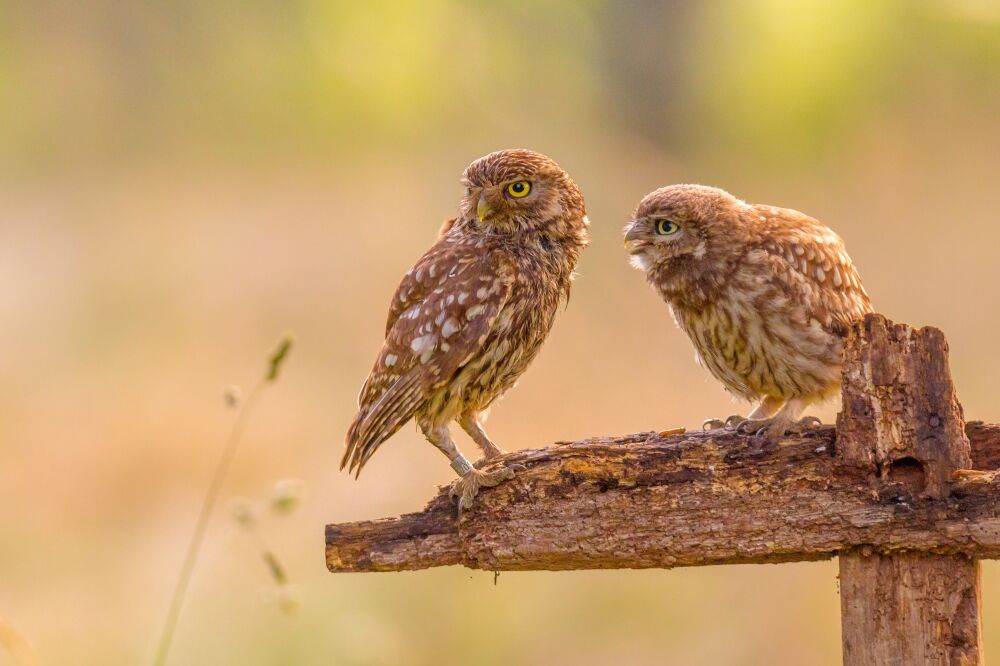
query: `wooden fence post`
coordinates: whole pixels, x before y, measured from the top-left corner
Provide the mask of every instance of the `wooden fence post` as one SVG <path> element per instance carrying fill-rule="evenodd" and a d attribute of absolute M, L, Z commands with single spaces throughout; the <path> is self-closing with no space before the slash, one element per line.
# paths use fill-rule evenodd
<path fill-rule="evenodd" d="M 873 498 L 896 505 L 900 518 L 918 509 L 922 503 L 949 500 L 953 472 L 971 467 L 970 446 L 948 366 L 948 347 L 942 332 L 934 328 L 913 329 L 904 325 L 895 325 L 878 315 L 870 315 L 854 327 L 845 352 L 842 412 L 838 419 L 836 453 L 845 465 L 866 468 Z M 862 545 L 839 555 L 843 656 L 845 666 L 982 665 L 983 659 L 980 620 L 979 562 L 963 554 L 948 555 L 900 551 L 879 552 Z"/>
<path fill-rule="evenodd" d="M 719 431 L 677 434 L 658 432 L 594 438 L 504 454 L 503 461 L 524 468 L 513 480 L 482 492 L 471 510 L 459 516 L 443 488 L 422 511 L 391 518 L 326 525 L 326 562 L 333 572 L 399 571 L 457 564 L 490 571 L 673 567 L 818 560 L 839 556 L 844 663 L 850 666 L 983 665 L 978 558 L 1000 559 L 1000 424 L 966 423 L 948 369 L 948 347 L 940 330 L 896 325 L 875 314 L 853 326 L 844 354 L 843 408 L 836 426 L 791 433 L 773 446 L 763 447 L 753 435 Z"/>

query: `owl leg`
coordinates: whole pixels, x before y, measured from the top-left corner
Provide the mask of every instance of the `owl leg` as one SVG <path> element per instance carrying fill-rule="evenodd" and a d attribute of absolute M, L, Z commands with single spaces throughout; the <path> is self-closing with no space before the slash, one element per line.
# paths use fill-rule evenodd
<path fill-rule="evenodd" d="M 783 406 L 784 400 L 770 396 L 765 396 L 755 409 L 748 415 L 747 419 L 764 419 L 772 416 Z"/>
<path fill-rule="evenodd" d="M 469 413 L 461 416 L 458 421 L 463 430 L 470 436 L 483 451 L 485 459 L 489 460 L 505 453 L 501 448 L 494 444 L 487 435 L 480 422 L 477 413 Z"/>
<path fill-rule="evenodd" d="M 514 477 L 514 471 L 506 467 L 488 471 L 476 469 L 461 453 L 451 438 L 447 425 L 435 425 L 421 422 L 420 427 L 426 438 L 449 458 L 452 467 L 459 476 L 451 485 L 448 495 L 453 499 L 458 498 L 458 508 L 460 513 L 471 506 L 481 487 L 491 487 Z"/>
<path fill-rule="evenodd" d="M 808 400 L 800 398 L 791 398 L 772 416 L 767 418 L 753 419 L 746 419 L 735 428 L 740 432 L 755 434 L 765 432 L 768 437 L 772 439 L 784 436 L 794 425 L 803 428 L 815 425 L 820 421 L 814 417 L 799 418 L 804 410 L 810 404 Z"/>
<path fill-rule="evenodd" d="M 747 417 L 743 417 L 740 415 L 733 415 L 724 420 L 716 419 L 708 419 L 703 424 L 703 430 L 727 429 L 732 430 L 738 429 L 740 425 L 750 420 L 757 420 L 767 418 L 773 415 L 782 406 L 783 400 L 766 395 L 761 401 Z"/>

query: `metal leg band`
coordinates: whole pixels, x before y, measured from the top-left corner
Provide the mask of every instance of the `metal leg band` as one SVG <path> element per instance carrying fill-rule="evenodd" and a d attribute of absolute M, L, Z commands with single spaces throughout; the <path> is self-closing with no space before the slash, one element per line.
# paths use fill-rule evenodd
<path fill-rule="evenodd" d="M 458 456 L 452 459 L 450 463 L 453 470 L 460 476 L 464 476 L 468 473 L 473 470 L 473 466 L 461 453 Z"/>

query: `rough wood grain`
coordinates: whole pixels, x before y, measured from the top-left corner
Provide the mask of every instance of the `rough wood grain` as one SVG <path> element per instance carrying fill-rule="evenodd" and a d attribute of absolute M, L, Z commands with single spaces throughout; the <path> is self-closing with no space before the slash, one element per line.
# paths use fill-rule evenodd
<path fill-rule="evenodd" d="M 850 546 L 871 545 L 885 550 L 912 549 L 967 553 L 980 557 L 1000 557 L 1000 499 L 995 485 L 975 484 L 945 499 L 917 498 L 902 484 L 889 483 L 875 491 L 869 471 L 834 457 L 835 428 L 825 427 L 759 451 L 751 437 L 732 434 L 694 433 L 663 438 L 652 432 L 613 438 L 598 438 L 508 454 L 504 461 L 526 465 L 513 481 L 482 492 L 472 510 L 459 521 L 443 490 L 422 512 L 386 519 L 327 526 L 327 564 L 331 571 L 396 571 L 457 564 L 485 570 L 662 567 L 825 559 Z M 1000 467 L 1000 427 L 969 424 L 977 468 Z"/>
<path fill-rule="evenodd" d="M 868 315 L 853 328 L 845 350 L 841 412 L 838 417 L 837 448 L 842 460 L 873 470 L 872 487 L 876 489 L 893 482 L 906 484 L 915 495 L 940 499 L 948 496 L 953 471 L 972 467 L 969 441 L 964 432 L 964 420 L 948 367 L 948 346 L 941 331 L 930 327 L 917 329 L 901 324 L 893 324 L 880 315 Z"/>
<path fill-rule="evenodd" d="M 920 664 L 976 665 L 984 663 L 978 621 L 982 606 L 979 582 L 979 563 L 974 559 L 958 556 L 947 556 L 910 552 L 890 555 L 857 553 L 840 559 L 840 582 L 843 617 L 843 660 L 845 665 L 882 665 L 905 666 Z"/>
<path fill-rule="evenodd" d="M 875 314 L 854 326 L 845 354 L 843 409 L 836 428 L 824 427 L 766 446 L 748 436 L 717 432 L 664 436 L 653 433 L 587 440 L 509 454 L 501 462 L 525 467 L 513 481 L 482 492 L 472 510 L 459 518 L 442 490 L 423 512 L 388 519 L 327 526 L 327 563 L 330 571 L 396 571 L 456 564 L 487 570 L 669 567 L 820 559 L 840 555 L 844 661 L 848 666 L 929 664 L 977 666 L 983 663 L 978 558 L 1000 557 L 1000 426 L 964 421 L 948 369 L 947 346 L 941 331 L 897 326 Z"/>
<path fill-rule="evenodd" d="M 965 431 L 970 443 L 973 468 L 980 470 L 995 470 L 1000 469 L 1000 425 L 984 423 L 980 421 L 970 421 L 965 424 Z"/>
<path fill-rule="evenodd" d="M 482 491 L 473 508 L 459 521 L 443 490 L 423 511 L 394 518 L 326 526 L 327 562 L 330 571 L 397 571 L 458 564 L 486 570 L 639 567 L 663 567 L 824 559 L 850 547 L 867 545 L 884 550 L 914 549 L 944 553 L 962 552 L 979 557 L 1000 557 L 1000 504 L 996 485 L 987 477 L 968 475 L 955 483 L 955 493 L 943 499 L 914 496 L 905 486 L 891 482 L 876 490 L 874 469 L 847 463 L 834 456 L 836 430 L 826 426 L 759 451 L 751 437 L 733 434 L 699 433 L 662 437 L 653 432 L 579 441 L 507 454 L 503 462 L 526 465 L 513 481 Z M 975 469 L 1000 469 L 1000 426 L 971 422 L 966 425 Z"/>
<path fill-rule="evenodd" d="M 957 471 L 972 467 L 970 445 L 948 366 L 948 349 L 942 332 L 931 328 L 915 330 L 905 325 L 894 325 L 879 315 L 870 315 L 854 326 L 845 349 L 842 411 L 838 419 L 837 458 L 846 465 L 857 465 L 866 475 L 872 491 L 880 495 L 903 488 L 914 500 L 946 501 L 954 490 Z M 889 666 L 906 664 L 972 666 L 983 663 L 979 616 L 980 600 L 978 562 L 965 555 L 875 552 L 868 548 L 854 548 L 840 556 L 843 655 L 845 666 Z M 975 487 L 965 484 L 963 493 Z"/>

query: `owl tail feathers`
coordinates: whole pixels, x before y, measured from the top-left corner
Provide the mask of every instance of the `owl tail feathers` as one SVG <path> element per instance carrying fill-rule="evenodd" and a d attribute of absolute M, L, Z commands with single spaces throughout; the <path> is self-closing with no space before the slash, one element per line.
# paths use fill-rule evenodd
<path fill-rule="evenodd" d="M 363 405 L 349 428 L 346 439 L 346 449 L 340 465 L 340 469 L 348 468 L 349 473 L 355 473 L 356 479 L 365 464 L 383 442 L 393 435 L 400 427 L 408 421 L 424 399 L 420 378 L 415 374 L 398 378 L 370 407 Z"/>

